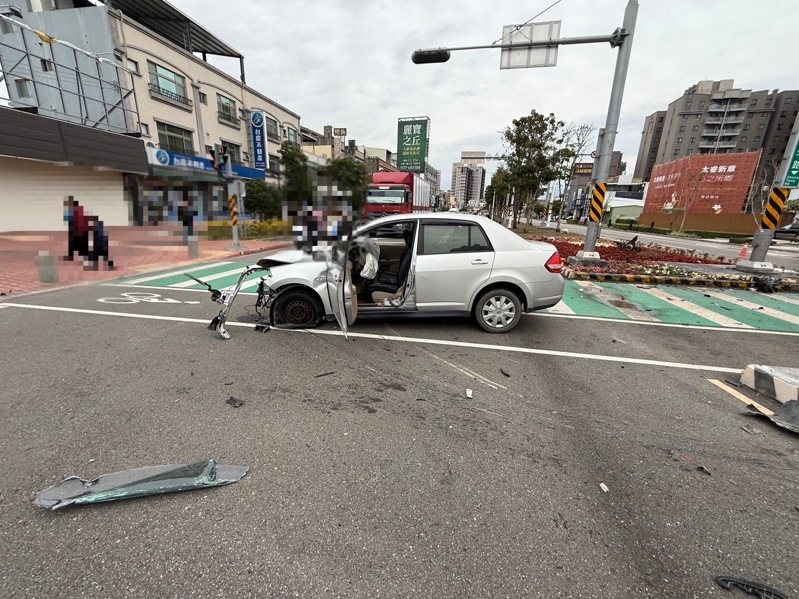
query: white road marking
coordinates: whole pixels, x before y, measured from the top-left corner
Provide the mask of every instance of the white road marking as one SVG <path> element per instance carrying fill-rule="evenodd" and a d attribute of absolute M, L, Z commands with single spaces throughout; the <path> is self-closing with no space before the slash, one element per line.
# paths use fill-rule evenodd
<path fill-rule="evenodd" d="M 761 307 L 760 305 L 735 297 L 729 296 L 712 289 L 708 289 L 704 291 L 709 295 L 740 306 L 761 312 L 772 317 L 798 325 L 799 325 L 799 316 L 784 313 L 778 310 L 767 307 Z"/>
<path fill-rule="evenodd" d="M 244 266 L 242 266 L 237 268 L 206 276 L 201 277 L 201 280 L 208 282 L 228 277 L 232 275 L 240 275 L 244 270 Z M 196 281 L 187 277 L 187 280 L 169 285 L 173 288 L 188 288 L 198 284 Z M 170 273 L 173 274 L 181 274 L 179 273 Z"/>
<path fill-rule="evenodd" d="M 154 275 L 150 275 L 128 281 L 127 284 L 135 285 L 149 281 L 156 280 L 162 278 L 183 274 L 205 269 L 217 265 L 222 265 L 233 264 L 233 262 L 217 262 L 210 264 L 198 265 L 188 268 L 174 271 L 164 272 Z"/>
<path fill-rule="evenodd" d="M 739 374 L 743 371 L 739 368 L 734 368 L 635 358 L 631 358 L 571 352 L 549 349 L 541 349 L 436 339 L 349 332 L 349 338 L 375 339 L 379 340 L 467 348 L 556 357 L 574 358 L 607 362 L 653 366 L 670 368 Z M 5 305 L 26 309 L 94 315 L 165 321 L 207 324 L 208 319 L 177 317 L 60 307 L 9 303 Z M 342 331 L 271 328 L 272 331 L 343 337 Z M 229 327 L 255 328 L 255 324 L 229 322 L 225 325 Z"/>
<path fill-rule="evenodd" d="M 641 291 L 686 311 L 690 312 L 705 319 L 724 327 L 750 329 L 754 327 L 725 316 L 716 313 L 710 310 L 697 305 L 689 301 L 674 297 L 662 290 L 654 287 L 652 288 L 639 288 Z"/>
<path fill-rule="evenodd" d="M 208 289 L 199 289 L 177 288 L 165 286 L 134 285 L 124 283 L 105 283 L 100 286 L 113 287 L 129 287 L 143 289 L 171 291 L 176 291 L 200 293 L 209 293 Z M 250 293 L 241 291 L 240 295 L 250 295 L 254 296 L 258 294 L 254 293 Z"/>
<path fill-rule="evenodd" d="M 598 285 L 590 281 L 574 281 L 584 293 L 596 296 L 603 301 L 632 319 L 636 320 L 656 322 L 657 318 L 654 315 L 639 309 L 620 306 L 610 302 L 615 301 L 625 301 L 608 292 Z"/>
<path fill-rule="evenodd" d="M 8 307 L 12 307 L 7 304 L 0 304 L 0 309 L 6 308 Z"/>
<path fill-rule="evenodd" d="M 745 334 L 760 334 L 784 336 L 799 336 L 799 332 L 733 328 L 709 326 L 697 325 L 687 325 L 679 324 L 610 318 L 589 316 L 554 314 L 543 312 L 536 312 L 531 314 L 524 314 L 527 316 L 570 319 L 618 323 L 625 324 L 685 329 L 686 330 L 702 330 L 718 332 L 731 332 Z"/>
<path fill-rule="evenodd" d="M 572 315 L 576 313 L 570 308 L 568 306 L 565 302 L 561 301 L 554 306 L 547 309 L 547 313 L 564 314 Z"/>
<path fill-rule="evenodd" d="M 795 305 L 799 305 L 799 296 L 795 297 L 789 297 L 787 294 L 781 293 L 780 294 L 771 296 L 774 300 L 791 304 Z M 732 296 L 735 297 L 737 296 Z"/>

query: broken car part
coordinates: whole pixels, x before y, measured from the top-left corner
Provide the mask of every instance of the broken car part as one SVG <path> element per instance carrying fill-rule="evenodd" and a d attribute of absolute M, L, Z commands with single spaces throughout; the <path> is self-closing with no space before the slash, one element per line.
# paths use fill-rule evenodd
<path fill-rule="evenodd" d="M 777 425 L 794 433 L 799 434 L 799 400 L 792 400 L 783 404 L 777 408 L 770 415 L 761 411 L 753 404 L 747 405 L 755 414 L 763 416 L 767 418 Z"/>
<path fill-rule="evenodd" d="M 741 579 L 720 576 L 715 579 L 718 584 L 723 588 L 727 590 L 731 590 L 735 588 L 742 590 L 748 594 L 753 595 L 762 599 L 787 599 L 787 596 L 783 594 L 779 591 L 771 587 L 758 583 L 748 581 Z"/>
<path fill-rule="evenodd" d="M 221 486 L 237 482 L 249 471 L 247 466 L 218 465 L 213 458 L 190 464 L 176 464 L 142 467 L 102 475 L 91 481 L 71 476 L 61 482 L 38 493 L 33 504 L 53 510 L 73 505 L 89 504 L 150 495 L 155 495 L 201 488 Z"/>

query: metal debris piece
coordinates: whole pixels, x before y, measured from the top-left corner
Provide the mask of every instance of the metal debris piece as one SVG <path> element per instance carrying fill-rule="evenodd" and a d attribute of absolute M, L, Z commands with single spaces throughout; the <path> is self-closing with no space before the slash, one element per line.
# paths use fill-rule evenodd
<path fill-rule="evenodd" d="M 315 376 L 314 378 L 320 378 L 334 374 L 335 374 L 335 371 L 329 371 L 331 372 L 326 372 Z"/>
<path fill-rule="evenodd" d="M 500 368 L 500 372 L 505 376 L 510 378 L 511 376 L 509 373 L 502 368 Z"/>
<path fill-rule="evenodd" d="M 740 428 L 746 432 L 751 435 L 755 435 L 762 434 L 762 431 L 748 425 L 742 425 Z"/>
<path fill-rule="evenodd" d="M 608 486 L 604 483 L 600 483 L 599 485 L 601 489 L 604 493 L 608 493 L 609 491 L 609 490 Z"/>
<path fill-rule="evenodd" d="M 244 403 L 243 401 L 236 398 L 232 396 L 230 396 L 226 403 L 234 408 L 238 408 L 242 406 Z"/>
<path fill-rule="evenodd" d="M 756 414 L 767 418 L 777 425 L 794 433 L 799 434 L 799 400 L 790 400 L 774 410 L 773 414 L 770 415 L 760 411 L 754 404 L 749 404 L 749 408 Z"/>
<path fill-rule="evenodd" d="M 249 471 L 247 466 L 219 465 L 212 458 L 191 464 L 176 464 L 142 467 L 102 475 L 90 481 L 72 475 L 56 485 L 37 493 L 33 504 L 53 510 L 73 505 L 89 504 L 152 495 L 225 485 L 237 482 Z"/>
<path fill-rule="evenodd" d="M 720 576 L 715 579 L 718 584 L 723 588 L 727 590 L 731 590 L 735 588 L 742 590 L 747 594 L 754 595 L 762 599 L 787 599 L 787 596 L 783 594 L 779 591 L 771 587 L 762 584 L 731 577 Z"/>
<path fill-rule="evenodd" d="M 709 469 L 702 465 L 700 465 L 696 467 L 697 471 L 700 471 L 708 475 L 711 475 L 711 473 Z"/>

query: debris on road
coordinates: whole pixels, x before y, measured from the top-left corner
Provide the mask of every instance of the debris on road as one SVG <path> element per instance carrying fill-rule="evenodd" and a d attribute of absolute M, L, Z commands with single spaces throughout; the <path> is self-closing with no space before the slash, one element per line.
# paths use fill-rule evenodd
<path fill-rule="evenodd" d="M 600 483 L 599 485 L 600 489 L 605 493 L 608 493 L 609 491 L 609 490 L 608 486 L 604 483 Z"/>
<path fill-rule="evenodd" d="M 696 467 L 696 470 L 704 473 L 708 475 L 712 475 L 709 469 L 702 465 L 700 465 Z"/>
<path fill-rule="evenodd" d="M 756 414 L 767 418 L 777 425 L 794 433 L 799 434 L 799 400 L 792 400 L 783 404 L 770 414 L 762 411 L 754 404 L 749 404 L 748 407 Z"/>
<path fill-rule="evenodd" d="M 242 406 L 244 403 L 243 401 L 236 398 L 232 396 L 230 396 L 226 403 L 234 408 L 238 408 Z"/>
<path fill-rule="evenodd" d="M 472 389 L 467 388 L 465 391 L 466 392 L 466 396 L 469 400 L 470 399 L 473 397 L 473 393 Z"/>
<path fill-rule="evenodd" d="M 719 576 L 715 580 L 723 589 L 730 590 L 736 588 L 741 590 L 748 594 L 757 596 L 761 599 L 787 599 L 787 596 L 773 588 L 762 584 L 740 579 L 730 577 Z"/>
<path fill-rule="evenodd" d="M 329 371 L 331 372 L 326 372 L 321 374 L 315 375 L 314 379 L 315 378 L 320 378 L 334 374 L 335 374 L 335 371 Z"/>
<path fill-rule="evenodd" d="M 762 434 L 762 431 L 751 426 L 747 425 L 742 425 L 740 428 L 746 432 L 751 435 L 755 435 Z"/>
<path fill-rule="evenodd" d="M 53 510 L 73 505 L 90 504 L 151 495 L 155 495 L 230 484 L 239 481 L 249 470 L 247 466 L 219 465 L 213 458 L 190 464 L 176 464 L 141 467 L 102 475 L 90 481 L 74 476 L 70 476 L 57 485 L 48 488 L 38 493 L 33 501 L 35 505 Z"/>
<path fill-rule="evenodd" d="M 505 376 L 510 378 L 511 376 L 509 373 L 502 368 L 500 368 L 500 372 Z"/>
<path fill-rule="evenodd" d="M 232 381 L 228 382 L 225 382 L 224 385 L 227 386 L 233 385 L 235 383 Z"/>

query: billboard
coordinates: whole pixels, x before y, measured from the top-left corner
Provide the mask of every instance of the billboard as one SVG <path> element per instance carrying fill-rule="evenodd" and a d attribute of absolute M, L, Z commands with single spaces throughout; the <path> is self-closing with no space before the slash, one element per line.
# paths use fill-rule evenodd
<path fill-rule="evenodd" d="M 682 211 L 687 209 L 689 214 L 737 214 L 743 211 L 760 155 L 760 151 L 743 153 L 696 155 L 654 166 L 647 189 L 643 214 L 651 214 L 677 210 Z"/>
<path fill-rule="evenodd" d="M 254 166 L 258 169 L 264 170 L 268 168 L 268 155 L 266 143 L 264 115 L 262 111 L 253 111 L 250 116 L 251 129 L 253 153 Z"/>
<path fill-rule="evenodd" d="M 397 149 L 397 166 L 400 171 L 424 174 L 428 149 L 429 118 L 423 117 L 410 119 L 399 119 L 398 124 Z"/>

